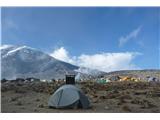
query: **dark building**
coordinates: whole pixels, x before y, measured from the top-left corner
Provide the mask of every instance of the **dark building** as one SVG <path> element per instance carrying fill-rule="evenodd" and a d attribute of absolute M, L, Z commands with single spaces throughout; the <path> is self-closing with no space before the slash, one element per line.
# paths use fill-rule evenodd
<path fill-rule="evenodd" d="M 75 84 L 75 75 L 66 75 L 66 84 Z"/>

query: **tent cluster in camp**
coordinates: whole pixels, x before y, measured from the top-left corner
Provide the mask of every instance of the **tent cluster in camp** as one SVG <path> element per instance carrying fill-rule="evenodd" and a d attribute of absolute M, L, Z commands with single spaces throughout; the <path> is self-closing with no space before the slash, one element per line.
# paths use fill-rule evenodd
<path fill-rule="evenodd" d="M 124 76 L 126 77 L 122 77 L 121 76 L 120 81 L 132 81 L 136 82 L 140 81 L 140 78 L 131 77 L 129 76 Z"/>
<path fill-rule="evenodd" d="M 132 81 L 137 82 L 142 80 L 138 77 L 130 76 L 115 76 L 115 80 L 118 81 Z M 113 79 L 113 78 L 112 77 L 112 79 Z"/>
<path fill-rule="evenodd" d="M 160 79 L 159 79 L 155 77 L 147 76 L 148 77 L 144 77 L 138 76 L 140 77 L 136 76 L 126 75 L 124 76 L 111 76 L 110 78 L 106 78 L 106 80 L 111 81 L 128 81 L 139 82 L 140 81 L 149 82 L 153 81 L 154 82 L 159 82 L 160 80 Z"/>
<path fill-rule="evenodd" d="M 104 84 L 110 82 L 110 80 L 109 79 L 101 78 L 102 79 L 98 79 L 97 82 L 97 83 Z"/>
<path fill-rule="evenodd" d="M 129 76 L 112 76 L 108 78 L 101 78 L 97 80 L 97 83 L 102 83 L 102 84 L 110 82 L 123 81 L 132 81 L 136 82 L 141 81 L 141 79 L 137 77 Z"/>

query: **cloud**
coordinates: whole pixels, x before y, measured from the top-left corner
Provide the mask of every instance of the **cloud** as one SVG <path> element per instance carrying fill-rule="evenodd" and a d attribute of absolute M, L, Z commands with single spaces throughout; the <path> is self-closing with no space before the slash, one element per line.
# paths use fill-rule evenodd
<path fill-rule="evenodd" d="M 62 47 L 58 49 L 53 51 L 54 52 L 50 55 L 56 58 L 65 62 L 67 62 L 78 66 L 85 67 L 86 67 L 103 71 L 110 72 L 108 71 L 123 70 L 138 69 L 138 65 L 137 67 L 133 62 L 134 58 L 141 54 L 137 52 L 133 52 L 109 53 L 100 53 L 91 55 L 83 54 L 79 55 L 81 56 L 69 56 L 69 52 L 63 47 Z"/>
<path fill-rule="evenodd" d="M 131 40 L 137 37 L 137 36 L 141 30 L 142 27 L 140 25 L 138 28 L 134 30 L 130 33 L 124 37 L 125 36 L 120 37 L 119 42 L 119 47 L 121 47 Z"/>
<path fill-rule="evenodd" d="M 70 58 L 67 50 L 65 49 L 63 48 L 65 47 L 60 47 L 60 48 L 53 51 L 54 52 L 50 54 L 51 56 L 60 60 L 63 61 L 70 63 L 71 63 L 75 62 Z"/>

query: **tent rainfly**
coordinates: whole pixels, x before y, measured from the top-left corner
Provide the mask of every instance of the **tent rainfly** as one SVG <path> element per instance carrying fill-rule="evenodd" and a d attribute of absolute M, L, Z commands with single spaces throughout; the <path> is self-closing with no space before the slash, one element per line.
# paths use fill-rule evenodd
<path fill-rule="evenodd" d="M 82 91 L 73 85 L 64 85 L 62 86 L 58 89 L 56 91 L 49 99 L 48 104 L 49 107 L 58 108 L 81 108 L 85 109 L 89 108 L 90 104 L 89 100 L 88 99 L 82 92 Z"/>

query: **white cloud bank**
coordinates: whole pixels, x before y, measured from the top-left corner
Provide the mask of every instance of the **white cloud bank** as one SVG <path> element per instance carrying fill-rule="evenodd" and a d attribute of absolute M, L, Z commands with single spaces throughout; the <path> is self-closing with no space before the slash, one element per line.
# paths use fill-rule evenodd
<path fill-rule="evenodd" d="M 133 59 L 138 55 L 140 55 L 140 53 L 134 52 L 115 53 L 103 53 L 95 54 L 91 55 L 83 54 L 79 56 L 70 56 L 68 51 L 63 47 L 60 48 L 55 50 L 54 49 L 53 53 L 49 54 L 55 58 L 60 60 L 66 62 L 79 66 L 84 67 L 86 67 L 103 71 L 110 72 L 108 71 L 123 70 L 138 69 L 138 67 L 134 64 L 133 63 Z"/>
<path fill-rule="evenodd" d="M 140 25 L 138 28 L 134 30 L 130 33 L 124 37 L 125 36 L 120 37 L 119 42 L 119 47 L 121 47 L 134 38 L 136 38 L 139 33 L 140 32 L 142 27 Z"/>

